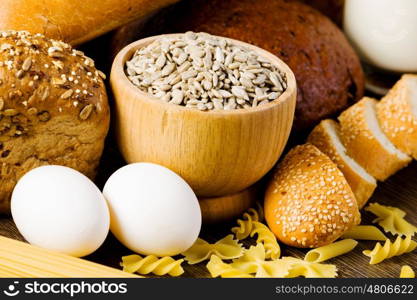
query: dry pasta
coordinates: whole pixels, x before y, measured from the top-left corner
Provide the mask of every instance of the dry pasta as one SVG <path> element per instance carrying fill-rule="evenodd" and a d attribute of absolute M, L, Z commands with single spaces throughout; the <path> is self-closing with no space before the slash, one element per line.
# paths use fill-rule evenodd
<path fill-rule="evenodd" d="M 386 259 L 390 258 L 394 256 L 398 256 L 416 250 L 417 244 L 415 241 L 411 240 L 411 236 L 407 236 L 403 240 L 399 235 L 393 244 L 390 240 L 386 240 L 384 247 L 378 242 L 373 250 L 366 250 L 362 253 L 371 258 L 369 264 L 376 264 L 381 262 Z"/>
<path fill-rule="evenodd" d="M 377 203 L 371 203 L 364 210 L 369 211 L 376 215 L 377 217 L 373 222 L 378 224 L 387 232 L 404 236 L 413 235 L 417 232 L 417 227 L 411 224 L 404 219 L 406 213 L 400 209 L 395 207 L 381 205 Z"/>
<path fill-rule="evenodd" d="M 253 226 L 253 222 L 261 222 L 263 219 L 263 210 L 259 203 L 258 204 L 258 209 L 251 208 L 246 212 L 243 214 L 242 219 L 237 219 L 238 226 L 236 226 L 231 229 L 232 231 L 235 235 L 238 240 L 242 240 L 247 238 L 250 234 L 252 232 Z"/>
<path fill-rule="evenodd" d="M 278 278 L 282 278 L 288 275 L 288 271 L 291 266 L 291 264 L 279 259 L 275 260 L 265 261 L 266 257 L 266 252 L 263 244 L 257 244 L 256 246 L 252 246 L 246 251 L 243 256 L 239 258 L 234 260 L 230 265 L 234 268 L 241 270 L 247 273 L 255 274 L 255 277 L 260 278 L 266 278 L 271 277 Z"/>
<path fill-rule="evenodd" d="M 214 277 L 231 278 L 252 278 L 253 276 L 241 270 L 233 268 L 233 267 L 228 264 L 224 263 L 218 256 L 214 255 L 212 255 L 207 265 L 207 268 L 214 279 Z"/>
<path fill-rule="evenodd" d="M 0 277 L 17 278 L 29 278 L 66 277 L 75 277 L 79 278 L 94 277 L 114 278 L 119 277 L 129 277 L 138 278 L 139 276 L 120 271 L 122 270 L 112 268 L 85 260 L 42 248 L 19 241 L 0 236 Z"/>
<path fill-rule="evenodd" d="M 344 233 L 341 237 L 344 238 L 360 240 L 368 240 L 385 241 L 387 238 L 382 231 L 377 228 L 376 226 L 368 225 L 359 225 L 353 227 L 348 231 Z"/>
<path fill-rule="evenodd" d="M 357 246 L 358 242 L 352 239 L 343 239 L 345 240 L 338 241 L 328 245 L 313 249 L 306 253 L 304 260 L 310 262 L 316 262 L 314 263 L 322 262 L 329 259 L 345 254 L 353 250 Z"/>
<path fill-rule="evenodd" d="M 287 278 L 301 277 L 310 278 L 335 278 L 337 275 L 337 269 L 335 265 L 328 264 L 324 264 L 309 262 L 299 259 L 292 257 L 284 257 L 280 260 L 291 264 Z"/>
<path fill-rule="evenodd" d="M 309 278 L 332 278 L 337 276 L 337 268 L 333 265 L 307 262 L 293 257 L 285 257 L 282 259 L 270 260 L 266 260 L 266 254 L 263 244 L 257 244 L 256 246 L 252 246 L 246 251 L 242 257 L 235 259 L 229 264 L 223 262 L 220 258 L 215 255 L 212 256 L 207 266 L 210 272 L 213 277 L 237 277 L 276 278 L 289 278 L 302 276 Z"/>
<path fill-rule="evenodd" d="M 415 278 L 415 273 L 411 267 L 407 265 L 403 265 L 405 266 L 402 266 L 400 274 L 400 278 Z"/>
<path fill-rule="evenodd" d="M 253 222 L 252 226 L 253 226 L 252 232 L 251 232 L 250 236 L 252 237 L 257 234 L 258 235 L 257 239 L 257 243 L 261 243 L 264 245 L 266 252 L 266 258 L 275 260 L 279 258 L 281 254 L 281 250 L 277 240 L 274 234 L 267 226 L 262 223 L 258 222 Z"/>
<path fill-rule="evenodd" d="M 210 258 L 214 254 L 222 259 L 232 259 L 237 258 L 243 255 L 244 250 L 241 245 L 238 241 L 233 239 L 233 235 L 229 235 L 213 244 L 210 244 L 202 239 L 199 238 L 191 248 L 181 254 L 185 256 L 185 260 L 190 264 L 195 264 L 201 262 Z"/>
<path fill-rule="evenodd" d="M 156 275 L 163 275 L 178 276 L 184 273 L 184 271 L 181 265 L 184 259 L 175 260 L 171 257 L 165 257 L 159 258 L 153 255 L 149 255 L 145 257 L 142 257 L 136 254 L 122 257 L 122 261 L 121 266 L 123 267 L 123 271 L 130 273 L 137 273 L 145 275 L 146 274 L 152 273 Z"/>

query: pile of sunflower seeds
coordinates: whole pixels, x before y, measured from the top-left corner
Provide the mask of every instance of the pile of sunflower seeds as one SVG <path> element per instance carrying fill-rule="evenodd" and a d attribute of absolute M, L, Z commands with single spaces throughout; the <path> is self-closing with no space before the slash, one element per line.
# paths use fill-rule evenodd
<path fill-rule="evenodd" d="M 265 104 L 278 98 L 288 88 L 285 74 L 279 70 L 267 59 L 248 49 L 236 45 L 225 39 L 204 33 L 188 32 L 178 37 L 166 37 L 155 41 L 146 47 L 139 49 L 126 64 L 126 72 L 130 81 L 142 91 L 150 94 L 166 102 L 202 110 L 223 110 L 245 109 Z"/>

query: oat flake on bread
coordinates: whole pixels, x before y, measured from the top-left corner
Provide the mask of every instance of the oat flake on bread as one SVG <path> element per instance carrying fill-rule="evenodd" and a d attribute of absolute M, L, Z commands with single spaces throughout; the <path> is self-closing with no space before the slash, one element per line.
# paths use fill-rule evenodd
<path fill-rule="evenodd" d="M 103 79 L 106 76 L 95 68 L 93 60 L 87 57 L 81 52 L 62 42 L 49 39 L 40 34 L 32 34 L 22 31 L 0 31 L 0 213 L 8 213 L 11 193 L 18 179 L 28 171 L 38 166 L 52 164 L 69 166 L 93 178 L 101 155 L 109 124 L 109 109 Z"/>

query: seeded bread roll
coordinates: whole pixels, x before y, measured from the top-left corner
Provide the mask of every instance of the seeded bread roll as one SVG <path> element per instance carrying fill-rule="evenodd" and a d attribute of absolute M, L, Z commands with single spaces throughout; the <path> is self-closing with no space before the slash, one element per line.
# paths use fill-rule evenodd
<path fill-rule="evenodd" d="M 370 174 L 378 180 L 383 181 L 408 164 L 412 159 L 403 152 L 397 149 L 389 140 L 380 127 L 376 114 L 376 106 L 377 102 L 375 99 L 364 97 L 363 99 L 342 113 L 338 118 L 341 126 L 340 135 L 343 143 L 347 150 L 347 154 L 355 160 Z"/>
<path fill-rule="evenodd" d="M 343 175 L 334 163 L 324 154 L 311 144 L 305 144 L 296 147 L 291 150 L 277 167 L 269 184 L 266 193 L 264 206 L 265 210 L 265 217 L 268 225 L 280 241 L 288 245 L 303 248 L 309 248 L 322 246 L 331 243 L 352 227 L 360 223 L 360 215 L 354 195 Z"/>
<path fill-rule="evenodd" d="M 318 125 L 316 126 L 309 136 L 307 141 L 314 145 L 334 162 L 342 172 L 349 184 L 356 198 L 359 208 L 362 208 L 366 203 L 373 193 L 376 187 L 376 180 L 363 168 L 354 160 L 346 154 L 346 150 L 341 141 L 339 135 L 339 124 L 333 120 L 328 119 L 323 121 Z"/>
<path fill-rule="evenodd" d="M 0 30 L 26 30 L 32 33 L 41 33 L 51 38 L 62 40 L 71 44 L 76 45 L 94 38 L 100 35 L 139 18 L 143 18 L 161 8 L 179 0 L 65 0 L 45 0 L 41 1 L 37 0 L 1 0 L 0 19 Z"/>
<path fill-rule="evenodd" d="M 377 105 L 377 115 L 382 129 L 391 141 L 397 148 L 411 156 L 415 159 L 417 159 L 417 75 L 405 74 L 394 86 L 389 92 Z"/>
<path fill-rule="evenodd" d="M 28 171 L 41 165 L 54 164 L 71 167 L 90 177 L 94 176 L 102 151 L 109 124 L 109 109 L 103 80 L 104 74 L 95 69 L 93 61 L 82 53 L 61 42 L 50 40 L 39 34 L 33 35 L 26 32 L 0 32 L 0 212 L 5 213 L 9 212 L 9 202 L 11 193 L 18 179 Z"/>

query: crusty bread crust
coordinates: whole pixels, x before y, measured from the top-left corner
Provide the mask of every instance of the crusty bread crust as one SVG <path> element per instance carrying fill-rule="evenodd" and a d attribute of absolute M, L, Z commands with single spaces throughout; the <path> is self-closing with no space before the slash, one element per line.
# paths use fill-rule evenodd
<path fill-rule="evenodd" d="M 386 146 L 380 143 L 376 136 L 375 130 L 371 128 L 366 114 L 375 112 L 367 110 L 373 109 L 377 102 L 375 99 L 364 97 L 363 99 L 343 112 L 338 119 L 340 123 L 340 136 L 343 143 L 347 150 L 347 154 L 354 159 L 370 174 L 378 180 L 383 181 L 408 164 L 412 159 L 405 154 L 396 150 L 396 153 L 390 152 Z"/>
<path fill-rule="evenodd" d="M 405 74 L 394 86 L 388 93 L 377 105 L 377 114 L 381 127 L 384 132 L 395 146 L 402 151 L 410 155 L 415 159 L 417 159 L 417 82 L 417 75 Z"/>
<path fill-rule="evenodd" d="M 331 243 L 352 227 L 360 222 L 360 215 L 355 198 L 344 176 L 334 163 L 314 146 L 309 143 L 293 148 L 286 156 L 273 173 L 273 177 L 267 188 L 264 207 L 266 220 L 270 228 L 280 241 L 288 245 L 302 248 L 317 247 Z"/>
<path fill-rule="evenodd" d="M 145 16 L 163 7 L 178 1 L 179 0 L 53 0 L 1 0 L 0 19 L 0 30 L 26 30 L 32 33 L 41 33 L 51 38 L 62 40 L 71 44 L 76 45 L 94 38 L 102 34 L 134 20 Z"/>
<path fill-rule="evenodd" d="M 372 177 L 358 164 L 353 160 L 346 159 L 346 154 L 340 152 L 346 149 L 341 149 L 335 145 L 334 139 L 330 133 L 331 129 L 335 134 L 337 139 L 339 135 L 339 126 L 337 122 L 333 120 L 328 119 L 323 121 L 318 125 L 316 126 L 309 136 L 307 141 L 315 146 L 332 160 L 338 167 L 341 170 L 349 184 L 356 198 L 359 208 L 363 207 L 372 195 L 377 185 L 376 180 Z M 358 169 L 369 176 L 366 177 L 357 171 Z"/>
<path fill-rule="evenodd" d="M 48 39 L 41 35 L 32 35 L 25 32 L 0 32 L 0 213 L 9 213 L 9 202 L 11 193 L 18 179 L 28 171 L 41 165 L 54 164 L 69 166 L 92 178 L 98 165 L 109 126 L 109 110 L 106 92 L 102 78 L 104 75 L 94 67 L 94 62 L 79 51 L 73 50 L 68 44 Z"/>

